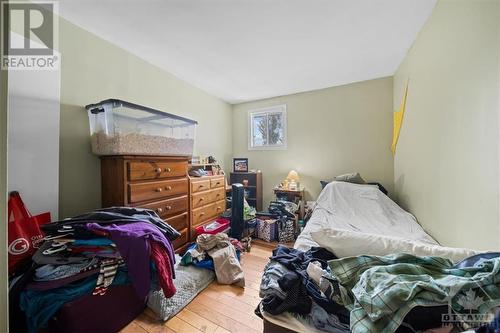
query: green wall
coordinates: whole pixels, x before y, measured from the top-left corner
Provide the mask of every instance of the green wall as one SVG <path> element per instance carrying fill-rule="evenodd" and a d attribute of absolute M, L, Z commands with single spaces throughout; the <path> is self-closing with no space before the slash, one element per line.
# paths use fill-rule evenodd
<path fill-rule="evenodd" d="M 332 180 L 334 176 L 350 172 L 360 172 L 365 179 L 380 182 L 391 192 L 393 187 L 393 160 L 390 150 L 392 127 L 392 78 L 390 77 L 319 90 L 235 105 L 233 119 L 233 151 L 235 157 L 249 157 L 250 168 L 263 170 L 264 206 L 273 198 L 272 188 L 284 180 L 290 170 L 294 169 L 298 171 L 302 184 L 306 187 L 308 200 L 315 200 L 321 189 L 319 180 Z M 281 104 L 287 104 L 288 142 L 286 150 L 262 151 L 248 150 L 248 110 Z"/>
<path fill-rule="evenodd" d="M 60 18 L 61 84 L 60 166 L 60 190 L 59 195 L 60 219 L 100 207 L 100 162 L 97 156 L 91 154 L 88 118 L 83 106 L 95 102 L 109 98 L 118 98 L 155 108 L 197 120 L 199 124 L 196 136 L 195 154 L 213 155 L 226 165 L 230 165 L 232 128 L 231 123 L 231 105 L 194 87 L 159 68 L 96 36 Z"/>
<path fill-rule="evenodd" d="M 499 78 L 500 50 L 500 0 L 446 0 L 439 2 L 394 77 L 394 109 L 399 108 L 405 83 L 409 77 L 409 88 L 406 113 L 395 158 L 395 186 L 399 203 L 418 217 L 419 221 L 429 233 L 444 245 L 452 246 L 500 250 L 499 185 L 499 157 L 500 141 L 499 120 L 500 82 Z"/>

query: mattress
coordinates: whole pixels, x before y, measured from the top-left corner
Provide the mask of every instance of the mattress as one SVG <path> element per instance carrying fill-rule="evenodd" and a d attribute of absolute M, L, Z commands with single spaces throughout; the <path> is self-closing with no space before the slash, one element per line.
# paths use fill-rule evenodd
<path fill-rule="evenodd" d="M 438 244 L 418 223 L 415 217 L 401 208 L 387 196 L 380 191 L 376 185 L 362 185 L 335 181 L 328 184 L 319 195 L 318 199 L 311 218 L 307 223 L 305 228 L 296 241 L 294 247 L 301 250 L 306 251 L 312 247 L 318 245 L 311 237 L 312 232 L 327 228 L 347 230 L 404 238 L 413 241 L 431 244 Z"/>

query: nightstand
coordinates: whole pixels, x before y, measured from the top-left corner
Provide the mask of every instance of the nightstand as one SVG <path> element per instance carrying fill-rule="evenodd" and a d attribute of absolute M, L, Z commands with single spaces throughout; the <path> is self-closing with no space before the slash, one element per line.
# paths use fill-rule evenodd
<path fill-rule="evenodd" d="M 284 188 L 276 187 L 273 189 L 275 196 L 286 196 L 288 201 L 295 202 L 299 199 L 299 219 L 303 219 L 305 214 L 305 188 L 303 187 L 298 188 L 300 189 L 295 190 L 291 190 Z"/>

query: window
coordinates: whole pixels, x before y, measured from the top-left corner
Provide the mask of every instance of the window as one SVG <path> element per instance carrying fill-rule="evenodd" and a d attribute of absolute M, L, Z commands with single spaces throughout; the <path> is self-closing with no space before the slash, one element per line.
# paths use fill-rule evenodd
<path fill-rule="evenodd" d="M 249 141 L 248 145 L 249 150 L 262 150 L 287 149 L 286 105 L 280 105 L 261 109 L 249 111 Z"/>

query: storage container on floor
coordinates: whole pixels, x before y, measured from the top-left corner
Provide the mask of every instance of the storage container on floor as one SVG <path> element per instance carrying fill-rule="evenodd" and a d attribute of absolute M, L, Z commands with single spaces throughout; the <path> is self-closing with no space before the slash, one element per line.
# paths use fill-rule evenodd
<path fill-rule="evenodd" d="M 143 106 L 116 99 L 108 99 L 95 104 L 86 105 L 89 118 L 92 150 L 96 155 L 169 155 L 190 156 L 193 152 L 195 133 L 197 122 L 186 118 Z"/>

